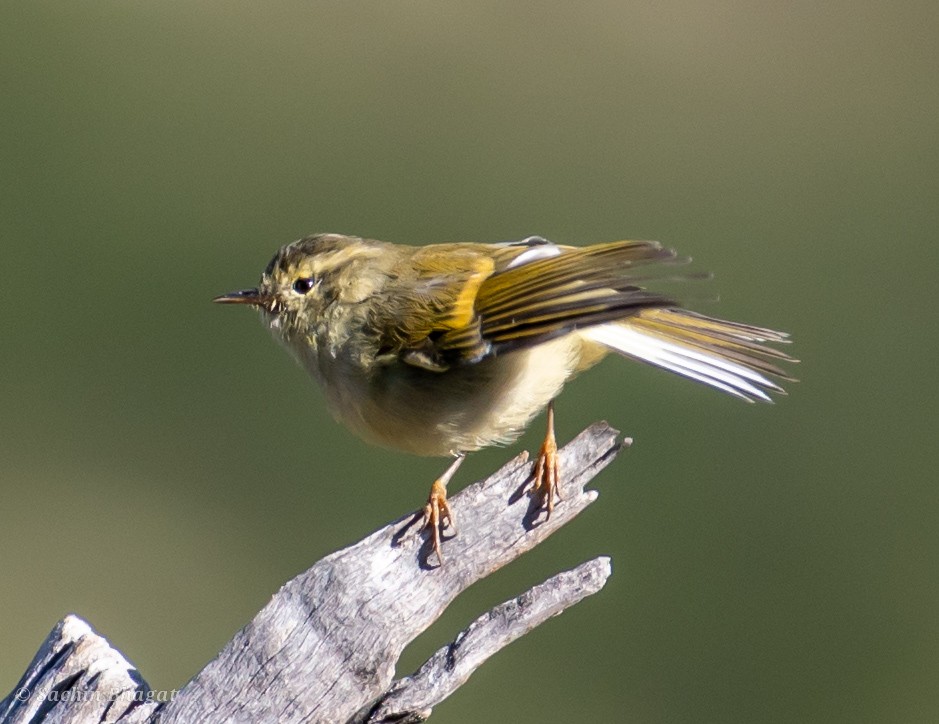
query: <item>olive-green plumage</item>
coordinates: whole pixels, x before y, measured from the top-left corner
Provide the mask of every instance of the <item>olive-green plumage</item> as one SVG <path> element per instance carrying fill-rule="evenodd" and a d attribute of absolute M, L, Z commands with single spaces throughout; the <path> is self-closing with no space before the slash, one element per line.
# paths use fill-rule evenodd
<path fill-rule="evenodd" d="M 366 440 L 420 454 L 443 455 L 511 441 L 560 391 L 565 381 L 613 351 L 678 373 L 748 400 L 769 399 L 765 391 L 782 392 L 766 375 L 788 379 L 775 362 L 790 358 L 767 344 L 787 341 L 785 333 L 709 318 L 683 310 L 671 295 L 645 287 L 645 280 L 655 280 L 677 255 L 653 241 L 620 241 L 579 248 L 558 246 L 537 237 L 506 244 L 455 243 L 416 247 L 322 233 L 284 246 L 270 262 L 257 289 L 220 297 L 217 301 L 250 303 L 258 307 L 271 330 L 320 383 L 333 414 Z"/>

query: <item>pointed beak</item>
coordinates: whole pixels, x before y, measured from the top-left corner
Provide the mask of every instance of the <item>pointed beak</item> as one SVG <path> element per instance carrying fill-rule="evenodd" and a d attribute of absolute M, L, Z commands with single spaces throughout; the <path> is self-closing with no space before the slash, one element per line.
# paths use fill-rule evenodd
<path fill-rule="evenodd" d="M 212 301 L 217 303 L 230 304 L 246 304 L 254 306 L 260 306 L 266 303 L 266 299 L 257 288 L 250 289 L 233 292 L 215 297 Z"/>

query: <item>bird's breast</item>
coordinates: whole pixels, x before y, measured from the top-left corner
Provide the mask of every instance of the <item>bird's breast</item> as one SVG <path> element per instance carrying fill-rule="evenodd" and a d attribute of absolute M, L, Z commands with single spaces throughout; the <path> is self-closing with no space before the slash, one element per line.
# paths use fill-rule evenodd
<path fill-rule="evenodd" d="M 491 445 L 511 442 L 520 435 L 531 421 L 559 392 L 578 366 L 582 351 L 580 340 L 573 334 L 537 347 L 438 372 L 412 366 L 399 361 L 377 366 L 366 373 L 357 359 L 338 357 L 317 372 L 333 415 L 358 435 L 372 443 L 421 455 L 446 455 L 452 452 L 467 452 Z"/>

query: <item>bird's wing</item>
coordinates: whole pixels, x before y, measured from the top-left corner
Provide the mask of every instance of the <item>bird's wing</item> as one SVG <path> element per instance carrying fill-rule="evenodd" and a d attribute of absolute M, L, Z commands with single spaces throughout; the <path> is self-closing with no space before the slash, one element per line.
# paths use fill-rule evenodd
<path fill-rule="evenodd" d="M 411 278 L 397 288 L 406 291 L 407 313 L 396 316 L 410 320 L 383 327 L 392 330 L 384 348 L 409 364 L 442 371 L 456 364 L 471 364 L 490 356 L 533 346 L 580 328 L 626 318 L 645 308 L 674 305 L 670 297 L 638 287 L 636 266 L 675 259 L 675 253 L 651 241 L 621 241 L 581 248 L 557 246 L 536 236 L 522 241 L 495 245 L 463 244 L 424 247 L 411 258 Z"/>
<path fill-rule="evenodd" d="M 650 263 L 676 260 L 675 252 L 651 241 L 618 241 L 581 248 L 557 247 L 558 253 L 549 256 L 535 246 L 516 256 L 505 269 L 484 280 L 476 297 L 476 311 L 480 321 L 480 333 L 496 354 L 536 345 L 575 330 L 628 317 L 645 308 L 667 306 L 676 304 L 669 296 L 642 288 L 636 268 Z M 459 339 L 454 333 L 445 340 L 452 345 Z"/>
<path fill-rule="evenodd" d="M 418 248 L 405 262 L 400 264 L 383 288 L 380 303 L 369 306 L 370 328 L 382 330 L 377 356 L 380 362 L 403 361 L 411 365 L 435 371 L 445 371 L 455 360 L 443 355 L 439 346 L 440 339 L 447 334 L 469 328 L 476 323 L 475 301 L 481 284 L 496 271 L 496 260 L 476 244 L 446 244 Z M 483 357 L 487 350 L 480 347 L 474 352 L 468 343 L 462 355 Z"/>

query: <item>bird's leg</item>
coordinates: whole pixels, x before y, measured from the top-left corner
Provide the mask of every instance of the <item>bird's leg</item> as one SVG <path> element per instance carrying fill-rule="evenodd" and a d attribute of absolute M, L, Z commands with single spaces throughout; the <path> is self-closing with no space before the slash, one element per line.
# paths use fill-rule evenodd
<path fill-rule="evenodd" d="M 465 458 L 465 453 L 454 453 L 454 459 L 446 470 L 432 485 L 428 501 L 424 508 L 424 527 L 431 528 L 433 536 L 433 549 L 441 565 L 443 561 L 441 546 L 440 531 L 446 521 L 455 532 L 456 528 L 454 519 L 447 501 L 446 492 L 446 486 L 458 469 Z"/>
<path fill-rule="evenodd" d="M 547 408 L 547 430 L 546 435 L 535 462 L 533 472 L 534 480 L 532 488 L 533 494 L 539 496 L 547 511 L 548 519 L 553 511 L 555 498 L 562 500 L 559 485 L 560 469 L 557 444 L 554 429 L 554 404 L 552 399 Z"/>

